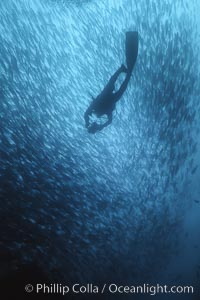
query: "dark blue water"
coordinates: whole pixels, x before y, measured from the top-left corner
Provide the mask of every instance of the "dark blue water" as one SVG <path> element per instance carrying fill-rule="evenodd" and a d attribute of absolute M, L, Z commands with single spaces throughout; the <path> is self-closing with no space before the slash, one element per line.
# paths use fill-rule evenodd
<path fill-rule="evenodd" d="M 6 278 L 24 266 L 33 265 L 41 270 L 49 280 L 71 282 L 116 282 L 133 283 L 154 282 L 198 284 L 200 271 L 199 230 L 200 196 L 199 183 L 200 175 L 198 167 L 200 159 L 199 140 L 199 50 L 200 46 L 198 17 L 199 5 L 196 0 L 188 1 L 144 1 L 119 0 L 99 1 L 8 0 L 0 2 L 0 116 L 1 120 L 0 149 L 1 202 L 0 207 L 1 229 L 1 265 L 0 278 Z M 130 30 L 139 31 L 139 52 L 137 62 L 127 90 L 117 105 L 112 124 L 99 133 L 90 136 L 85 128 L 83 115 L 93 96 L 98 95 L 110 77 L 125 60 L 125 33 Z"/>

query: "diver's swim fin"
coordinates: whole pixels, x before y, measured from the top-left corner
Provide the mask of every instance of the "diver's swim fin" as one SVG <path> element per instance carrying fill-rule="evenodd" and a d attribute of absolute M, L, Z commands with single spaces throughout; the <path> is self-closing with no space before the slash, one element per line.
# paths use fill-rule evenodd
<path fill-rule="evenodd" d="M 131 73 L 135 64 L 137 58 L 138 52 L 138 32 L 134 31 L 134 32 L 129 31 L 131 32 L 126 32 L 126 61 L 127 65 L 128 73 Z"/>

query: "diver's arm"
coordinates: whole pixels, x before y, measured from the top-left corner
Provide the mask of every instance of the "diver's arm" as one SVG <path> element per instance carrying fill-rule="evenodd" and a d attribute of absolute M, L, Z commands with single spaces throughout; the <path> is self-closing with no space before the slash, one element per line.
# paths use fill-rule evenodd
<path fill-rule="evenodd" d="M 89 133 L 93 133 L 93 134 L 99 131 L 100 131 L 105 127 L 109 125 L 112 121 L 112 113 L 111 113 L 109 114 L 108 115 L 108 119 L 104 124 L 100 125 L 95 122 L 91 124 L 92 125 L 88 127 L 88 131 Z"/>
<path fill-rule="evenodd" d="M 89 125 L 89 116 L 92 112 L 92 110 L 90 106 L 86 111 L 84 115 L 85 123 L 86 129 Z"/>
<path fill-rule="evenodd" d="M 102 125 L 98 125 L 98 129 L 99 131 L 102 130 L 102 129 L 110 124 L 111 124 L 112 120 L 112 113 L 111 113 L 106 116 L 108 116 L 108 120 L 103 124 Z"/>
<path fill-rule="evenodd" d="M 106 126 L 110 124 L 111 124 L 112 120 L 112 113 L 111 113 L 107 115 L 108 117 L 108 121 L 105 123 L 107 123 Z"/>

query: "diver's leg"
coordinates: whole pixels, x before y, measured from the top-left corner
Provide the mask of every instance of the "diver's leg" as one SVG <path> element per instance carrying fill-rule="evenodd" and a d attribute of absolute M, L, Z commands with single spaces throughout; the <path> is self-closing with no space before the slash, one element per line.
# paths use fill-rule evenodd
<path fill-rule="evenodd" d="M 115 93 L 113 95 L 116 103 L 118 100 L 119 100 L 125 91 L 126 89 L 131 76 L 131 74 L 127 74 L 127 75 L 119 90 Z"/>
<path fill-rule="evenodd" d="M 109 82 L 109 84 L 114 86 L 115 83 L 119 75 L 124 72 L 125 73 L 127 72 L 127 68 L 122 64 L 120 68 L 116 71 L 110 79 Z"/>

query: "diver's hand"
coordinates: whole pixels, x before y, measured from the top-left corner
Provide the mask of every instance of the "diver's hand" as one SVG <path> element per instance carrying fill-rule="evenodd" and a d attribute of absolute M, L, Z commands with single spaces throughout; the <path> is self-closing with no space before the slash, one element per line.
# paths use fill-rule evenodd
<path fill-rule="evenodd" d="M 88 132 L 91 133 L 95 133 L 101 129 L 101 126 L 99 125 L 95 122 L 93 122 L 88 128 Z"/>

